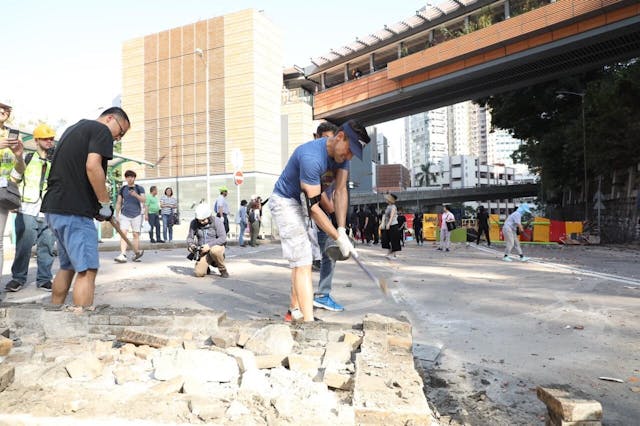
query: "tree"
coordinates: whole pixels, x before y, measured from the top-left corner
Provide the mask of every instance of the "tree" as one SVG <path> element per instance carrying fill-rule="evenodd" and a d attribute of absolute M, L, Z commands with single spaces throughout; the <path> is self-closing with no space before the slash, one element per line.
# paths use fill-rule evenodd
<path fill-rule="evenodd" d="M 415 174 L 415 179 L 418 186 L 430 186 L 431 182 L 435 180 L 438 174 L 430 171 L 431 166 L 435 164 L 428 162 L 420 166 L 421 171 Z"/>

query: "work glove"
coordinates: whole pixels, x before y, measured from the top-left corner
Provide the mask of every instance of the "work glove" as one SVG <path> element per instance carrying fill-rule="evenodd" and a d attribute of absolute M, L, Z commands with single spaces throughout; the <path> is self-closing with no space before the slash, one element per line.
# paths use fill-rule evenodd
<path fill-rule="evenodd" d="M 110 202 L 101 202 L 100 204 L 100 208 L 98 212 L 98 213 L 93 217 L 99 221 L 108 221 L 113 216 L 114 210 Z"/>
<path fill-rule="evenodd" d="M 338 239 L 335 240 L 343 256 L 347 257 L 350 253 L 354 257 L 359 257 L 356 250 L 349 238 L 344 227 L 338 227 L 338 235 L 339 233 Z"/>

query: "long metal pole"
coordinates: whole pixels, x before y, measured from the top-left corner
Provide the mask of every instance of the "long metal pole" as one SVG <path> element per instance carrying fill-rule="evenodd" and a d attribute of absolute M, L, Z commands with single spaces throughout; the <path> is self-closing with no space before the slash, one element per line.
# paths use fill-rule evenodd
<path fill-rule="evenodd" d="M 584 178 L 584 220 L 586 221 L 588 218 L 588 201 L 587 186 L 588 182 L 587 173 L 587 161 L 586 138 L 586 133 L 585 110 L 585 94 L 583 93 L 581 97 L 582 121 L 583 150 Z"/>
<path fill-rule="evenodd" d="M 210 108 L 209 77 L 209 70 L 208 59 L 209 58 L 205 59 L 204 52 L 202 57 L 204 61 L 205 65 L 205 76 L 206 82 L 205 86 L 206 94 L 206 160 L 206 183 L 207 205 L 211 206 L 210 171 Z M 208 57 L 208 50 L 207 55 Z"/>

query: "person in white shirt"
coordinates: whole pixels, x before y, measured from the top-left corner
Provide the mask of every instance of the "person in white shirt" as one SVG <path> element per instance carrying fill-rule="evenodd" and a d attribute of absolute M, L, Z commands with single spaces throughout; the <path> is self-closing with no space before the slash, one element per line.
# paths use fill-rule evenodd
<path fill-rule="evenodd" d="M 510 255 L 511 251 L 515 247 L 521 261 L 526 261 L 530 259 L 524 256 L 521 248 L 517 231 L 518 229 L 521 234 L 524 230 L 524 229 L 521 223 L 521 218 L 524 213 L 531 213 L 530 209 L 527 203 L 524 203 L 519 206 L 517 210 L 509 215 L 505 221 L 502 230 L 505 243 L 505 252 L 503 258 L 504 261 L 512 262 Z"/>
<path fill-rule="evenodd" d="M 229 232 L 229 226 L 228 215 L 230 211 L 228 203 L 226 198 L 228 194 L 228 190 L 226 186 L 222 186 L 219 188 L 220 194 L 216 200 L 214 206 L 214 210 L 215 214 L 223 220 L 225 230 L 228 235 Z"/>
<path fill-rule="evenodd" d="M 440 244 L 437 250 L 450 252 L 450 242 L 451 230 L 455 229 L 455 217 L 449 209 L 449 205 L 443 205 L 443 213 L 441 214 L 440 235 Z"/>

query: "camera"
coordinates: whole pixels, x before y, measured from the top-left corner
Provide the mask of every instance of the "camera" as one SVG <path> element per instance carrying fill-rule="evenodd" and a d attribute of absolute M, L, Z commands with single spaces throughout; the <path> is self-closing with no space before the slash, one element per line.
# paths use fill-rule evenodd
<path fill-rule="evenodd" d="M 18 140 L 19 136 L 19 130 L 15 129 L 9 129 L 9 131 L 7 139 L 10 140 Z"/>
<path fill-rule="evenodd" d="M 187 256 L 187 259 L 194 261 L 199 261 L 201 257 L 201 250 L 202 246 L 197 246 L 194 252 L 190 252 Z"/>

